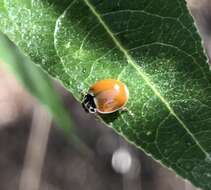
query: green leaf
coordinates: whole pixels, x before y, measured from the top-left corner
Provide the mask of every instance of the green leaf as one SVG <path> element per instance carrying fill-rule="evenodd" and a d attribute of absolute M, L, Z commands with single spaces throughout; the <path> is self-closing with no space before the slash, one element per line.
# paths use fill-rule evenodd
<path fill-rule="evenodd" d="M 206 190 L 211 190 L 211 75 L 198 33 L 195 28 L 193 20 L 186 7 L 185 0 L 130 0 L 114 0 L 110 1 L 102 0 L 68 0 L 64 1 L 54 0 L 0 0 L 0 29 L 24 51 L 36 63 L 41 65 L 46 71 L 59 80 L 72 92 L 79 101 L 81 91 L 87 91 L 90 85 L 98 80 L 108 78 L 120 79 L 128 86 L 130 95 L 127 107 L 133 115 L 125 112 L 102 117 L 106 123 L 157 160 L 192 182 L 193 184 Z"/>
<path fill-rule="evenodd" d="M 73 127 L 72 122 L 68 113 L 62 105 L 61 101 L 53 86 L 52 79 L 49 78 L 47 74 L 43 72 L 40 68 L 35 65 L 16 47 L 0 32 L 0 59 L 14 73 L 30 92 L 42 102 L 54 116 L 59 125 L 63 128 L 68 135 L 71 135 L 71 127 Z"/>

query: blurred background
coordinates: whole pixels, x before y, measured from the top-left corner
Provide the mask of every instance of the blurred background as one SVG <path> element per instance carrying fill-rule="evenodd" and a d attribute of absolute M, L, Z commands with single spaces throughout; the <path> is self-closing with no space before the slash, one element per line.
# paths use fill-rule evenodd
<path fill-rule="evenodd" d="M 55 87 L 61 96 L 65 106 L 69 111 L 75 125 L 78 135 L 84 144 L 85 151 L 82 151 L 69 140 L 64 135 L 61 129 L 56 126 L 51 117 L 39 103 L 23 89 L 13 76 L 4 69 L 0 62 L 0 190 L 87 190 L 172 190 L 196 190 L 192 185 L 184 181 L 173 172 L 167 169 L 154 161 L 142 152 L 126 142 L 123 138 L 119 137 L 114 131 L 100 123 L 93 115 L 85 113 L 80 104 L 59 84 L 55 81 Z M 211 0 L 188 0 L 188 4 L 191 11 L 194 16 L 203 39 L 209 58 L 211 58 Z"/>

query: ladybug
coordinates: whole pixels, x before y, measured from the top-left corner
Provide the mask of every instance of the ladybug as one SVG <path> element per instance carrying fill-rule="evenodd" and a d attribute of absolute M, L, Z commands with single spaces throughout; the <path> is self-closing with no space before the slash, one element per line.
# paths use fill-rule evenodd
<path fill-rule="evenodd" d="M 106 80 L 102 80 L 98 81 L 90 87 L 88 92 L 84 97 L 83 102 L 82 100 L 82 105 L 86 112 L 91 113 L 96 113 L 107 114 L 115 112 L 118 110 L 123 109 L 126 104 L 128 100 L 129 96 L 129 92 L 127 86 L 122 82 L 118 80 L 112 79 L 104 79 Z"/>

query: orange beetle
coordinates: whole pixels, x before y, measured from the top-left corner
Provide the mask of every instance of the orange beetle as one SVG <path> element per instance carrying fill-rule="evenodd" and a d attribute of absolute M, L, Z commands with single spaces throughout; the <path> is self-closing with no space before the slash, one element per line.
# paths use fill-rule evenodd
<path fill-rule="evenodd" d="M 127 87 L 125 84 L 118 80 L 110 79 L 104 79 L 106 80 L 101 80 L 96 82 L 95 84 L 91 86 L 88 92 L 84 97 L 83 102 L 82 100 L 82 105 L 86 112 L 92 113 L 96 113 L 96 112 L 104 114 L 112 113 L 117 111 L 118 110 L 123 108 L 126 104 L 128 100 L 129 96 L 129 92 Z"/>

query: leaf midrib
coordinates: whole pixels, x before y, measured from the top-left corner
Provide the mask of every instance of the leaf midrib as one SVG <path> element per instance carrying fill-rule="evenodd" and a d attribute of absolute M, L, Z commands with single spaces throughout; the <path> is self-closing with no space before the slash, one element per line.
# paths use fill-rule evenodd
<path fill-rule="evenodd" d="M 88 1 L 90 0 L 83 0 L 83 1 L 89 8 L 92 13 L 97 19 L 111 38 L 115 44 L 124 55 L 126 57 L 128 64 L 130 64 L 138 73 L 141 77 L 152 90 L 156 95 L 162 102 L 167 108 L 171 114 L 175 117 L 178 122 L 185 130 L 191 137 L 196 144 L 201 150 L 205 155 L 207 158 L 211 160 L 211 159 L 208 152 L 203 148 L 199 142 L 186 125 L 175 112 L 166 99 L 164 98 L 156 87 L 154 83 L 150 80 L 142 69 L 138 65 L 128 52 L 123 46 L 119 40 L 114 36 L 112 32 L 104 21 L 100 15 L 96 10 L 93 5 Z"/>
<path fill-rule="evenodd" d="M 111 38 L 115 44 L 124 55 L 126 57 L 128 64 L 130 64 L 138 73 L 141 77 L 152 90 L 155 94 L 162 102 L 167 108 L 169 111 L 169 113 L 173 115 L 181 126 L 185 129 L 185 131 L 189 134 L 196 144 L 201 150 L 205 155 L 207 158 L 211 160 L 211 159 L 208 152 L 204 149 L 194 135 L 188 128 L 186 125 L 175 112 L 171 107 L 168 101 L 164 98 L 156 87 L 154 83 L 150 80 L 142 69 L 138 65 L 136 62 L 128 52 L 123 46 L 120 41 L 116 38 L 112 32 L 106 24 L 100 15 L 95 9 L 93 5 L 88 1 L 90 0 L 83 0 L 83 1 L 89 8 L 93 14 L 97 19 Z M 68 7 L 65 12 L 61 15 L 60 16 L 64 15 L 64 14 L 75 1 L 73 1 Z M 55 46 L 56 51 L 57 55 L 58 53 L 56 47 Z M 55 45 L 55 41 L 54 44 Z"/>

